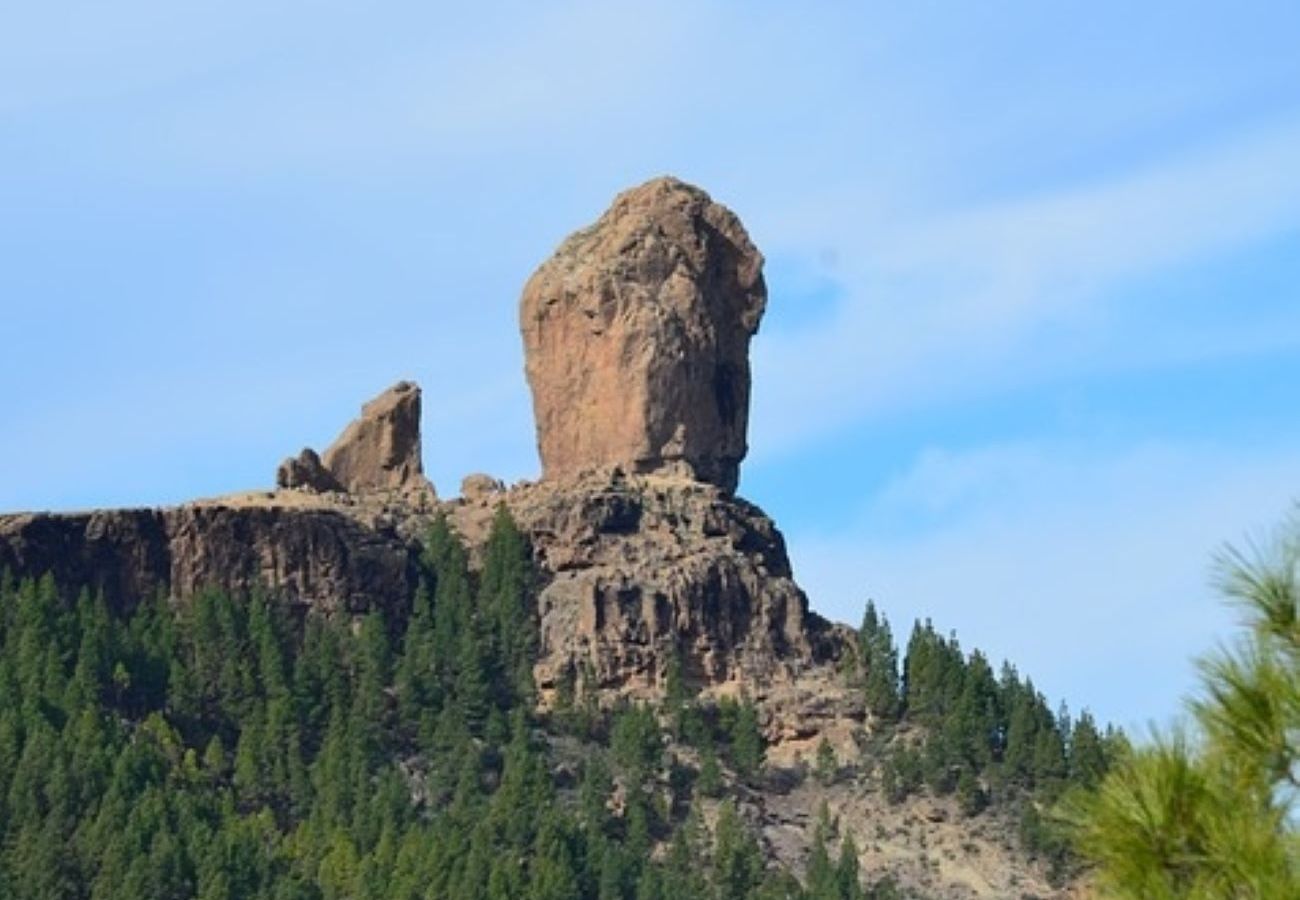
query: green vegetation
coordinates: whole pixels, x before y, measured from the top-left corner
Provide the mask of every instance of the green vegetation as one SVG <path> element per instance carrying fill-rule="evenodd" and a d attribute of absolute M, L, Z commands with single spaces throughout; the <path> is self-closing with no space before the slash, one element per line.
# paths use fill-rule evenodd
<path fill-rule="evenodd" d="M 900 672 L 888 621 L 869 602 L 859 634 L 860 679 L 868 708 L 885 725 L 898 723 L 905 735 L 894 742 L 881 767 L 882 789 L 895 804 L 925 786 L 937 795 L 955 794 L 966 815 L 977 815 L 992 804 L 1020 809 L 1020 836 L 1027 849 L 1047 860 L 1059 878 L 1073 862 L 1066 839 L 1039 811 L 1053 804 L 1071 786 L 1094 786 L 1126 745 L 1123 734 L 1108 727 L 1103 733 L 1086 710 L 1074 721 L 1064 710 L 1054 714 L 1032 683 L 1006 664 L 997 677 L 983 654 L 976 650 L 964 655 L 956 638 L 940 636 L 928 621 L 914 626 Z"/>
<path fill-rule="evenodd" d="M 703 703 L 693 696 L 677 658 L 670 659 L 662 707 L 628 704 L 602 711 L 594 701 L 590 669 L 562 678 L 552 714 L 537 717 L 532 669 L 538 643 L 527 542 L 503 508 L 496 517 L 476 571 L 446 520 L 436 520 L 426 537 L 418 589 L 386 610 L 327 615 L 284 604 L 267 592 L 240 598 L 209 591 L 174 605 L 161 598 L 138 598 L 130 608 L 114 610 L 88 591 L 69 603 L 51 580 L 0 583 L 0 897 L 95 900 L 125 897 L 291 900 L 501 898 L 868 900 L 902 896 L 889 880 L 864 886 L 853 836 L 821 822 L 803 883 L 767 861 L 737 799 L 768 784 L 764 742 L 755 705 L 744 696 Z M 956 795 L 969 815 L 1012 796 L 1053 797 L 1069 784 L 1096 784 L 1120 741 L 1084 715 L 1074 722 L 1048 711 L 1040 695 L 1009 668 L 996 680 L 978 652 L 967 657 L 927 624 L 914 631 L 901 672 L 887 622 L 869 607 L 862 632 L 860 676 L 870 709 L 900 735 L 884 762 L 885 790 L 896 800 L 923 788 Z M 844 775 L 829 742 L 818 747 L 815 775 L 828 786 Z M 1028 841 L 1056 853 L 1033 809 L 1025 803 Z"/>
<path fill-rule="evenodd" d="M 443 519 L 427 535 L 419 590 L 392 610 L 330 617 L 287 607 L 267 593 L 238 598 L 211 591 L 174 606 L 160 598 L 142 598 L 129 610 L 111 610 L 88 591 L 66 603 L 50 579 L 18 584 L 0 577 L 0 896 L 17 900 L 160 898 L 303 900 L 454 898 L 592 898 L 598 900 L 805 898 L 795 878 L 767 866 L 759 844 L 732 801 L 723 799 L 706 825 L 698 798 L 725 796 L 728 784 L 762 777 L 764 749 L 753 704 L 741 699 L 703 708 L 677 683 L 673 709 L 626 705 L 609 715 L 570 695 L 569 708 L 545 722 L 535 718 L 532 664 L 537 642 L 528 547 L 504 509 L 497 515 L 477 573 L 470 573 L 466 551 Z M 574 781 L 559 787 L 553 769 L 555 742 L 576 741 L 578 768 Z M 699 766 L 685 767 L 665 750 L 674 733 L 702 747 Z"/>
<path fill-rule="evenodd" d="M 1079 849 L 1095 866 L 1097 883 L 1110 896 L 1129 898 L 1217 900 L 1231 898 L 1300 898 L 1300 834 L 1297 830 L 1297 799 L 1300 794 L 1300 520 L 1293 520 L 1267 549 L 1249 556 L 1230 550 L 1222 561 L 1222 589 L 1244 611 L 1245 635 L 1201 661 L 1202 693 L 1193 703 L 1194 727 L 1164 736 L 1124 757 L 1101 781 L 1098 789 L 1067 798 L 1064 812 L 1075 828 Z"/>

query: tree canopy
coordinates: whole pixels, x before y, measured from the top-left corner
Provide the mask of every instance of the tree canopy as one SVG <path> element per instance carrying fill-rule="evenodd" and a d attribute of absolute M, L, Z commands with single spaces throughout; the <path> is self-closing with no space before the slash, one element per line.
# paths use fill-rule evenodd
<path fill-rule="evenodd" d="M 1244 616 L 1242 634 L 1199 660 L 1201 691 L 1190 700 L 1192 721 L 1125 756 L 1093 790 L 1069 798 L 1064 809 L 1082 853 L 1094 864 L 1097 883 L 1114 897 L 1191 899 L 1300 898 L 1300 834 L 1296 827 L 1297 801 L 1300 796 L 1300 519 L 1293 518 L 1268 542 L 1247 552 L 1228 549 L 1219 561 L 1219 587 Z"/>

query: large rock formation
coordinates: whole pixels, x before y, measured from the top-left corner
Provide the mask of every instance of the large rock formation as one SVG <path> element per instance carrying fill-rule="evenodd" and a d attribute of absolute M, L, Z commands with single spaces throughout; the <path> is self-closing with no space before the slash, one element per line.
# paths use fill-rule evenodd
<path fill-rule="evenodd" d="M 532 542 L 539 568 L 540 651 L 536 674 L 544 693 L 570 673 L 587 673 L 610 696 L 660 691 L 669 659 L 677 658 L 699 686 L 739 685 L 757 693 L 843 651 L 843 639 L 809 611 L 806 597 L 794 582 L 780 532 L 760 510 L 732 496 L 745 449 L 750 380 L 747 353 L 766 301 L 761 258 L 736 216 L 695 187 L 664 177 L 622 194 L 595 225 L 570 237 L 525 286 L 521 317 L 545 478 L 510 489 L 485 475 L 466 477 L 460 500 L 440 506 L 472 545 L 482 539 L 496 506 L 506 503 Z M 322 455 L 308 449 L 279 466 L 276 492 L 238 496 L 162 510 L 0 517 L 0 566 L 20 575 L 52 571 L 63 584 L 100 586 L 115 602 L 127 603 L 162 589 L 179 598 L 209 586 L 242 592 L 261 584 L 328 612 L 409 603 L 416 556 L 412 548 L 438 506 L 421 468 L 420 388 L 403 381 L 373 399 Z"/>
<path fill-rule="evenodd" d="M 318 491 L 344 491 L 352 493 L 431 491 L 431 486 L 423 474 L 420 431 L 421 391 L 416 384 L 403 380 L 364 405 L 360 417 L 352 422 L 325 452 L 322 458 L 309 448 L 281 463 L 276 476 L 277 487 Z"/>
<path fill-rule="evenodd" d="M 750 386 L 748 347 L 767 303 L 761 257 L 737 217 L 702 191 L 673 178 L 659 178 L 622 194 L 595 224 L 570 236 L 530 279 L 523 292 L 520 317 L 544 478 L 564 478 L 589 470 L 620 466 L 631 472 L 678 471 L 734 492 L 745 453 Z"/>
<path fill-rule="evenodd" d="M 698 687 L 737 686 L 757 694 L 843 652 L 839 633 L 808 610 L 808 601 L 793 579 L 784 541 L 773 522 L 754 506 L 730 496 L 715 486 L 658 475 L 592 475 L 559 484 L 548 482 L 517 487 L 501 495 L 468 497 L 449 509 L 452 523 L 473 545 L 482 542 L 497 504 L 504 503 L 530 539 L 541 578 L 538 600 L 540 644 L 535 676 L 544 696 L 568 675 L 592 677 L 605 697 L 657 695 L 663 689 L 669 660 L 678 659 L 687 678 Z"/>

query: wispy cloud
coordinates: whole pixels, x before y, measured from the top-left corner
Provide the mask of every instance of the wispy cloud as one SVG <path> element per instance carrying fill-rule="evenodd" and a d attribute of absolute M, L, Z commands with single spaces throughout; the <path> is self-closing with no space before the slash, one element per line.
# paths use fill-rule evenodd
<path fill-rule="evenodd" d="M 1105 367 L 1109 361 L 1088 350 L 1097 330 L 1116 332 L 1151 329 L 1165 314 L 1177 335 L 1177 309 L 1145 304 L 1117 290 L 1124 282 L 1230 252 L 1261 238 L 1300 231 L 1300 133 L 1300 123 L 1290 122 L 1108 180 L 897 223 L 889 230 L 854 235 L 849 197 L 826 216 L 819 240 L 837 248 L 835 273 L 843 289 L 839 308 L 818 327 L 762 336 L 758 344 L 756 369 L 766 377 L 756 399 L 757 447 L 785 451 L 860 419 L 926 403 L 941 394 L 947 402 L 1021 381 Z M 1210 356 L 1248 329 L 1265 341 L 1300 341 L 1300 323 L 1289 319 L 1283 336 L 1272 322 L 1262 330 L 1228 297 L 1223 316 L 1210 333 L 1182 334 L 1184 345 L 1152 341 L 1153 352 L 1185 357 L 1190 341 Z M 819 239 L 803 234 L 806 247 Z"/>

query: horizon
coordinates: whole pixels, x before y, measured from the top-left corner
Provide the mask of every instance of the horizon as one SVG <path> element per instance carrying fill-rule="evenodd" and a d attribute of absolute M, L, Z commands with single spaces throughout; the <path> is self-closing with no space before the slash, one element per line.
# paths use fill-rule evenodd
<path fill-rule="evenodd" d="M 797 578 L 818 613 L 856 626 L 869 597 L 887 615 L 902 646 L 915 618 L 1015 666 L 1050 698 L 1130 729 L 1177 715 L 1196 678 L 1192 658 L 1230 635 L 1234 620 L 1209 583 L 1214 551 L 1276 527 L 1300 495 L 1300 424 L 1287 415 L 1300 374 L 1300 63 L 1288 38 L 1300 31 L 1300 10 L 1277 2 L 1220 10 L 1090 4 L 1066 19 L 1024 3 L 1001 17 L 955 9 L 944 18 L 887 10 L 659 6 L 657 16 L 583 2 L 541 9 L 506 4 L 504 17 L 404 5 L 381 17 L 331 5 L 306 15 L 236 4 L 160 13 L 143 4 L 85 11 L 71 28 L 43 10 L 24 10 L 0 41 L 0 115 L 9 126 L 0 149 L 0 268 L 10 340 L 0 378 L 12 425 L 0 456 L 0 511 L 163 505 L 273 485 L 276 464 L 306 445 L 323 449 L 370 398 L 402 378 L 424 388 L 424 466 L 444 499 L 473 471 L 513 482 L 539 473 L 515 310 L 525 279 L 569 233 L 594 221 L 618 192 L 667 171 L 701 187 L 738 215 L 767 259 L 768 311 L 754 343 L 750 446 L 738 493 L 761 506 L 785 533 Z"/>

